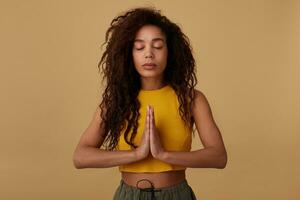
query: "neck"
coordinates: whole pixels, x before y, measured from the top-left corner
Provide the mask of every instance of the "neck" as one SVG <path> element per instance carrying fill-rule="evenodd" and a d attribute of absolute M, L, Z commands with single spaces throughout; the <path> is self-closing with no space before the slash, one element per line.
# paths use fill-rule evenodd
<path fill-rule="evenodd" d="M 141 82 L 141 89 L 144 90 L 154 90 L 159 89 L 167 85 L 168 84 L 164 81 L 160 80 L 156 80 L 148 78 L 149 79 L 142 79 Z"/>

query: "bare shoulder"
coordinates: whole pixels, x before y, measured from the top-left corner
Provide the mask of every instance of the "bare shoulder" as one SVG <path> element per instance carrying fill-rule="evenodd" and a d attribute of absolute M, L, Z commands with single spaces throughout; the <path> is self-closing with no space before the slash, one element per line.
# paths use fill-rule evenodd
<path fill-rule="evenodd" d="M 194 118 L 196 114 L 200 112 L 205 112 L 207 114 L 213 114 L 210 112 L 212 112 L 207 98 L 203 92 L 198 89 L 194 89 L 195 95 L 194 100 L 192 106 L 192 114 Z"/>
<path fill-rule="evenodd" d="M 219 128 L 217 126 L 213 117 L 212 111 L 206 96 L 205 95 L 202 91 L 195 89 L 195 97 L 192 108 L 192 113 L 198 133 L 204 147 L 214 147 L 222 150 L 220 152 L 224 152 L 224 146 Z"/>
<path fill-rule="evenodd" d="M 98 106 L 97 106 L 93 114 L 89 124 L 85 130 L 82 134 L 79 142 L 77 146 L 80 147 L 84 146 L 95 147 L 100 148 L 104 140 L 104 124 L 100 124 L 102 123 L 101 112 L 102 112 L 100 107 Z M 103 110 L 104 114 L 105 112 L 105 107 Z"/>

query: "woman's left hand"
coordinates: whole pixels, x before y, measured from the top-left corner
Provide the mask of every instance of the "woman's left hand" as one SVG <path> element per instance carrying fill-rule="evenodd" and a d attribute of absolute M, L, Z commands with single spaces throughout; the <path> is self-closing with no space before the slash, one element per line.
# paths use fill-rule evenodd
<path fill-rule="evenodd" d="M 155 124 L 154 110 L 152 106 L 148 106 L 150 107 L 150 147 L 151 153 L 154 158 L 162 160 L 162 155 L 163 157 L 165 151 L 161 143 L 158 130 Z"/>

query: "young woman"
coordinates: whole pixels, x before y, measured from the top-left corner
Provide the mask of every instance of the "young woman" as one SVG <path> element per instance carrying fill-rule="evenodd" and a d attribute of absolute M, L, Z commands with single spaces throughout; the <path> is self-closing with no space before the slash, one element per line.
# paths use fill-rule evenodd
<path fill-rule="evenodd" d="M 178 26 L 153 8 L 141 7 L 130 10 L 114 19 L 106 33 L 106 49 L 99 63 L 99 70 L 102 66 L 107 85 L 102 95 L 102 101 L 97 107 L 92 120 L 88 127 L 82 135 L 74 153 L 74 164 L 76 168 L 102 168 L 119 166 L 122 178 L 113 199 L 132 200 L 141 199 L 188 200 L 197 198 L 186 180 L 185 172 L 186 168 L 225 168 L 227 161 L 227 155 L 219 129 L 214 121 L 208 101 L 202 92 L 194 88 L 197 82 L 195 74 L 195 62 L 189 41 Z M 194 123 L 204 148 L 194 151 L 190 151 Z M 105 149 L 99 148 L 106 143 Z"/>

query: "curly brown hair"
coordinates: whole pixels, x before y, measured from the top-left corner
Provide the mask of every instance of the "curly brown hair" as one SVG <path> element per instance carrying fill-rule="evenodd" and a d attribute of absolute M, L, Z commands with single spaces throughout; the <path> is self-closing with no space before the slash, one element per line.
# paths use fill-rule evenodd
<path fill-rule="evenodd" d="M 140 7 L 133 8 L 113 19 L 108 30 L 106 31 L 105 40 L 101 47 L 106 44 L 106 48 L 98 64 L 99 72 L 102 65 L 103 81 L 106 80 L 106 87 L 102 95 L 102 100 L 99 106 L 101 110 L 102 125 L 104 125 L 104 141 L 105 149 L 114 150 L 117 145 L 120 133 L 126 125 L 126 129 L 124 135 L 126 143 L 135 149 L 137 146 L 132 142 L 137 132 L 140 103 L 137 97 L 141 88 L 140 77 L 134 66 L 132 54 L 133 43 L 137 32 L 143 25 L 154 25 L 160 28 L 165 35 L 167 40 L 168 57 L 167 58 L 167 65 L 164 72 L 164 80 L 173 88 L 177 95 L 179 103 L 180 116 L 191 129 L 194 135 L 193 123 L 194 125 L 194 120 L 191 114 L 191 105 L 194 99 L 195 93 L 194 88 L 197 83 L 195 63 L 190 42 L 187 36 L 183 33 L 178 25 L 172 22 L 165 16 L 161 15 L 161 11 L 151 7 Z M 131 129 L 132 131 L 130 141 L 126 140 Z"/>

